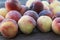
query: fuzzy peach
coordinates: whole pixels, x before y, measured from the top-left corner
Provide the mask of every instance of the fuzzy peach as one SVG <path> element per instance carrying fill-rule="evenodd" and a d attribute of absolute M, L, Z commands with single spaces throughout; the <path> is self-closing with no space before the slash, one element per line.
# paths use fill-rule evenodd
<path fill-rule="evenodd" d="M 4 21 L 2 22 L 0 27 L 0 31 L 3 36 L 4 37 L 8 38 L 12 38 L 15 37 L 18 31 L 18 26 L 15 20 L 13 20 L 7 19 L 11 21 L 7 21 L 5 18 L 6 21 L 2 20 Z"/>
<path fill-rule="evenodd" d="M 40 16 L 37 21 L 37 26 L 38 24 L 37 28 L 42 32 L 49 32 L 51 29 L 52 23 L 52 19 L 50 17 L 46 16 Z"/>
<path fill-rule="evenodd" d="M 23 15 L 19 21 L 18 20 L 19 29 L 25 34 L 31 34 L 36 25 L 36 21 L 31 17 L 26 15 L 24 17 Z"/>

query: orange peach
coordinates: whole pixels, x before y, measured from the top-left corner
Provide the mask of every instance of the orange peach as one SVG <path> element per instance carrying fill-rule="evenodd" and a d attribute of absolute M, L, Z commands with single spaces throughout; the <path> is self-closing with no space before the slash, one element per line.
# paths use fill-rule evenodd
<path fill-rule="evenodd" d="M 15 20 L 9 19 L 8 20 L 4 19 L 7 21 L 2 20 L 4 21 L 2 22 L 0 27 L 0 31 L 3 36 L 4 37 L 8 38 L 12 38 L 15 37 L 18 31 L 18 26 Z"/>

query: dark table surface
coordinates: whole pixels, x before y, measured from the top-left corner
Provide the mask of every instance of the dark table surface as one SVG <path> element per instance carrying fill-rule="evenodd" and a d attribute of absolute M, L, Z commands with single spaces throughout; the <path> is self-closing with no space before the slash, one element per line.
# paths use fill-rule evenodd
<path fill-rule="evenodd" d="M 51 31 L 47 33 L 43 33 L 38 31 L 39 30 L 34 30 L 32 34 L 30 35 L 25 35 L 21 33 L 18 33 L 18 34 L 15 38 L 9 39 L 4 38 L 1 34 L 0 36 L 0 40 L 60 40 L 60 36 L 55 34 Z M 3 7 L 4 7 L 4 2 L 7 0 L 0 0 L 0 8 Z M 21 4 L 25 4 L 27 0 L 20 0 Z"/>

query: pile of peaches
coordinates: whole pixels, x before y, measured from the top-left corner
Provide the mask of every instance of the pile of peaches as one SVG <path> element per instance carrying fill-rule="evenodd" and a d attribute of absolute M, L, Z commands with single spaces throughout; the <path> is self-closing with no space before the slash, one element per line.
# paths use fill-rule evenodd
<path fill-rule="evenodd" d="M 18 32 L 21 32 L 28 35 L 29 34 L 31 34 L 35 28 L 36 28 L 42 32 L 49 32 L 51 30 L 55 33 L 59 35 L 60 35 L 60 2 L 58 1 L 57 0 L 50 3 L 47 1 L 33 0 L 28 0 L 26 3 L 26 5 L 22 5 L 19 1 L 20 0 L 6 0 L 5 5 L 5 7 L 4 8 L 0 8 L 0 33 L 1 33 L 3 37 L 10 38 L 12 38 L 16 36 L 17 33 L 18 35 Z M 20 31 L 18 31 L 19 28 Z"/>

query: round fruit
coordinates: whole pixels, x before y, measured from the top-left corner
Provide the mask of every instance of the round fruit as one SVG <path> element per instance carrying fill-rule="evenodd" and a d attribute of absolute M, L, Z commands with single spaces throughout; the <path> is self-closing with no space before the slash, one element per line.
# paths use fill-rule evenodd
<path fill-rule="evenodd" d="M 52 23 L 52 19 L 50 17 L 46 16 L 40 16 L 37 21 L 37 23 L 38 27 L 37 25 L 38 29 L 42 32 L 47 32 L 51 30 Z"/>
<path fill-rule="evenodd" d="M 22 16 L 20 20 L 18 22 L 19 28 L 24 34 L 28 34 L 32 33 L 32 32 L 36 25 L 36 21 L 31 17 L 26 15 L 24 16 Z"/>
<path fill-rule="evenodd" d="M 3 36 L 4 37 L 8 38 L 12 38 L 15 37 L 18 31 L 18 26 L 16 22 L 17 21 L 11 20 L 13 19 L 8 19 L 6 22 L 4 19 L 0 26 L 0 31 Z"/>
<path fill-rule="evenodd" d="M 54 19 L 52 23 L 52 28 L 53 32 L 59 35 L 60 35 L 60 17 L 58 17 Z"/>

